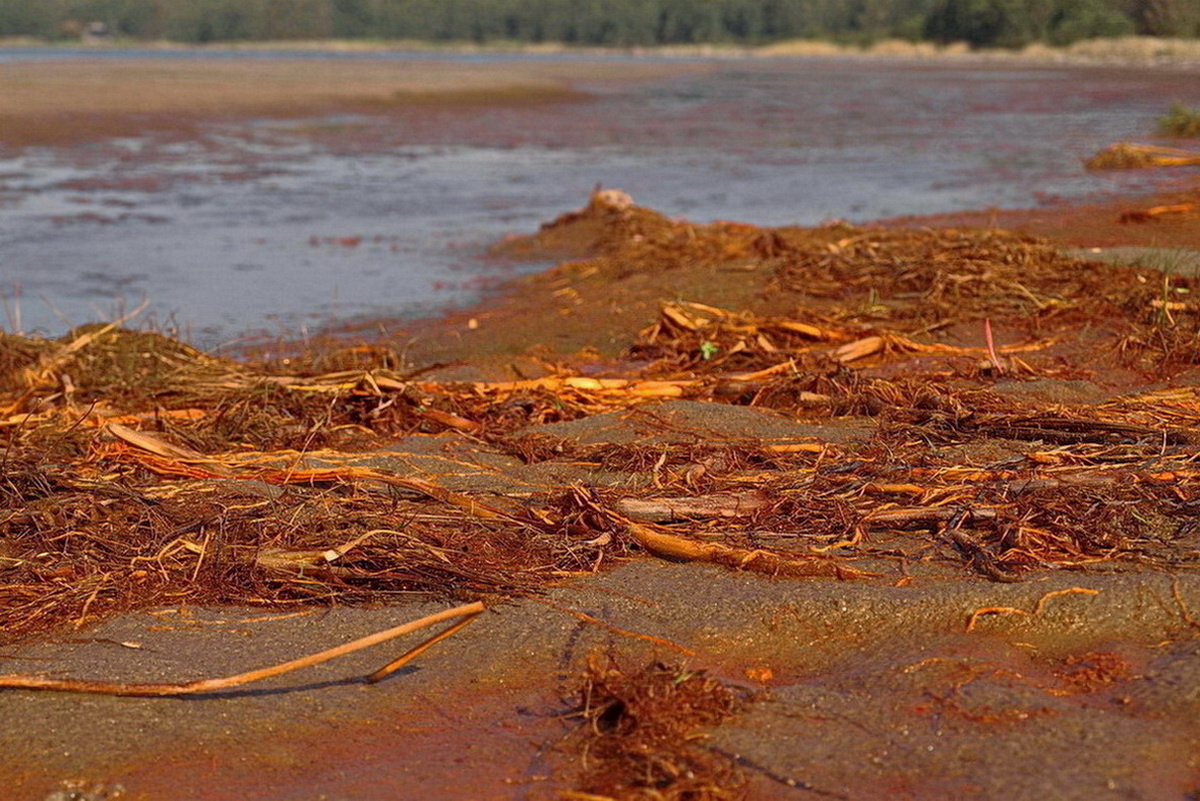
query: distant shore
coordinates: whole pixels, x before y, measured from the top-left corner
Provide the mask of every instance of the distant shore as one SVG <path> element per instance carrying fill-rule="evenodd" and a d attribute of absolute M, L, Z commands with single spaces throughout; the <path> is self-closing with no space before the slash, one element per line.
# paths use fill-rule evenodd
<path fill-rule="evenodd" d="M 752 49 L 711 45 L 623 50 L 578 49 L 557 45 L 440 45 L 412 42 L 309 41 L 244 43 L 195 47 L 166 43 L 93 45 L 97 58 L 77 57 L 80 46 L 45 45 L 19 40 L 0 41 L 0 57 L 18 47 L 33 48 L 38 56 L 0 61 L 0 147 L 72 144 L 157 130 L 191 132 L 204 120 L 234 116 L 298 117 L 316 114 L 380 110 L 405 105 L 520 104 L 581 100 L 587 96 L 579 85 L 651 79 L 718 68 L 725 58 L 799 59 L 884 58 L 921 62 L 1021 65 L 1118 65 L 1188 69 L 1200 68 L 1200 41 L 1129 38 L 1079 43 L 1063 50 L 1034 46 L 1021 51 L 981 51 L 888 40 L 863 49 L 812 41 L 785 42 Z M 313 53 L 391 53 L 392 59 L 312 58 Z M 478 61 L 427 57 L 432 53 L 448 55 L 511 54 L 516 57 Z M 204 59 L 190 53 L 231 53 L 230 58 Z M 275 53 L 269 60 L 249 57 L 258 51 Z M 520 58 L 561 54 L 564 58 Z M 162 54 L 145 58 L 148 49 Z"/>
<path fill-rule="evenodd" d="M 199 45 L 170 41 L 117 40 L 97 43 L 51 42 L 26 38 L 0 38 L 0 53 L 6 48 L 78 49 L 86 47 L 103 53 L 128 49 L 191 52 L 270 52 L 287 51 L 321 53 L 415 53 L 474 54 L 640 56 L 664 58 L 808 58 L 827 57 L 946 58 L 985 61 L 1023 61 L 1082 64 L 1175 65 L 1189 66 L 1200 65 L 1200 39 L 1182 39 L 1142 36 L 1129 36 L 1086 40 L 1059 47 L 1035 43 L 1019 49 L 973 49 L 961 41 L 947 44 L 886 38 L 863 46 L 808 39 L 787 40 L 756 46 L 724 43 L 705 43 L 681 45 L 614 47 L 585 46 L 554 42 L 497 41 L 481 43 L 457 41 L 438 42 L 415 40 L 306 40 L 230 41 Z"/>

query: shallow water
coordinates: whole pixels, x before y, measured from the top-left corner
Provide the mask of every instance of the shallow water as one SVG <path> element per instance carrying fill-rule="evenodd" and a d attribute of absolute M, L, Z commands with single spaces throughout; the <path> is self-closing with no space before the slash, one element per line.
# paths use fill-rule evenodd
<path fill-rule="evenodd" d="M 538 105 L 410 108 L 372 115 L 214 123 L 190 140 L 164 134 L 64 149 L 36 149 L 0 161 L 0 291 L 5 299 L 4 329 L 57 335 L 78 322 L 112 318 L 149 298 L 144 320 L 208 347 L 250 336 L 297 337 L 333 322 L 424 314 L 476 298 L 480 290 L 518 268 L 499 266 L 483 257 L 487 244 L 508 233 L 524 232 L 583 203 L 594 184 L 625 189 L 641 204 L 698 221 L 738 219 L 759 224 L 813 224 L 836 217 L 852 221 L 990 207 L 1020 207 L 1152 186 L 1181 176 L 1173 171 L 1088 174 L 1080 161 L 1115 140 L 1151 140 L 1154 121 L 1172 99 L 1200 105 L 1200 89 L 1192 74 L 1134 69 L 1033 67 L 841 60 L 777 61 L 721 60 L 712 73 L 581 87 L 594 95 L 590 101 Z"/>

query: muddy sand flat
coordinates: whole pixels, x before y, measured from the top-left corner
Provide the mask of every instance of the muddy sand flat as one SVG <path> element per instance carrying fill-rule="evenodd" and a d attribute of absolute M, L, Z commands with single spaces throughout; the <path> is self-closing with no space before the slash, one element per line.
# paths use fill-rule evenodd
<path fill-rule="evenodd" d="M 3 65 L 0 75 L 0 145 L 59 145 L 93 141 L 105 137 L 139 135 L 149 131 L 191 132 L 201 121 L 240 116 L 281 117 L 357 111 L 378 111 L 397 106 L 559 102 L 585 96 L 572 86 L 579 81 L 636 80 L 711 68 L 699 62 L 610 62 L 489 60 L 478 63 L 422 58 L 367 61 L 310 58 L 257 60 L 249 56 L 222 60 L 153 58 L 19 62 Z"/>
<path fill-rule="evenodd" d="M 1196 525 L 1200 339 L 1194 272 L 1140 250 L 1110 264 L 1059 243 L 988 228 L 823 227 L 774 229 L 670 220 L 609 191 L 536 232 L 497 245 L 498 255 L 562 260 L 497 301 L 396 338 L 300 355 L 289 363 L 219 361 L 158 335 L 91 326 L 53 343 L 7 336 L 0 343 L 6 447 L 0 573 L 4 672 L 137 684 L 227 675 L 302 656 L 462 602 L 484 600 L 488 611 L 381 683 L 362 679 L 412 643 L 384 645 L 256 684 L 169 699 L 4 689 L 1 769 L 13 798 L 474 797 L 1188 798 L 1199 789 L 1200 531 Z M 1191 255 L 1198 244 L 1181 233 L 1173 245 Z M 1119 230 L 1116 216 L 1095 215 L 1092 224 Z"/>

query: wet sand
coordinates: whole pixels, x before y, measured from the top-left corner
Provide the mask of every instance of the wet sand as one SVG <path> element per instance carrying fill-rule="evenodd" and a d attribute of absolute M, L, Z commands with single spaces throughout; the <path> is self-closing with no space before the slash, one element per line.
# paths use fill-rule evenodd
<path fill-rule="evenodd" d="M 904 587 L 780 581 L 715 568 L 641 561 L 537 599 L 502 605 L 388 681 L 369 687 L 360 678 L 406 646 L 387 646 L 238 692 L 183 699 L 130 699 L 13 692 L 0 694 L 4 718 L 28 722 L 0 736 L 7 798 L 38 801 L 71 786 L 132 799 L 372 799 L 384 797 L 552 799 L 569 790 L 582 759 L 570 749 L 579 672 L 590 653 L 615 654 L 633 666 L 655 658 L 709 670 L 744 693 L 769 691 L 744 715 L 714 732 L 711 748 L 738 757 L 751 776 L 749 798 L 938 799 L 1173 799 L 1197 785 L 1195 699 L 1200 663 L 1185 614 L 1200 603 L 1200 584 L 1185 576 L 1174 589 L 1169 576 L 1057 576 L 1015 586 L 950 578 Z M 131 615 L 66 639 L 23 649 L 12 663 L 34 671 L 49 665 L 73 675 L 169 680 L 192 675 L 224 675 L 336 644 L 435 610 L 438 605 L 407 603 L 380 610 L 333 609 L 295 618 L 261 609 L 169 610 Z M 1046 594 L 1061 592 L 1040 616 L 996 615 L 968 634 L 963 621 L 979 606 L 1032 610 Z"/>

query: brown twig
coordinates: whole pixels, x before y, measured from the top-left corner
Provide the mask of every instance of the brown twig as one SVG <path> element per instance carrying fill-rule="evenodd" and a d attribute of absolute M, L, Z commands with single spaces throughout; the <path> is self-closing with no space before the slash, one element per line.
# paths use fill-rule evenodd
<path fill-rule="evenodd" d="M 1182 619 L 1193 628 L 1200 628 L 1200 621 L 1197 621 L 1191 614 L 1183 598 L 1180 590 L 1178 576 L 1172 575 L 1171 579 L 1172 595 L 1179 608 Z"/>
<path fill-rule="evenodd" d="M 598 626 L 619 635 L 642 640 L 671 648 L 687 656 L 694 656 L 697 652 L 685 646 L 667 639 L 622 628 L 583 612 L 566 607 L 548 600 L 535 597 L 531 599 L 557 610 L 567 613 L 586 623 Z"/>
<path fill-rule="evenodd" d="M 404 654 L 368 676 L 365 681 L 372 684 L 379 681 L 398 670 L 437 643 L 451 636 L 474 620 L 479 613 L 475 612 L 464 617 L 444 630 L 432 636 L 408 651 Z"/>
<path fill-rule="evenodd" d="M 1017 608 L 1004 606 L 983 607 L 975 610 L 969 617 L 966 627 L 966 632 L 972 632 L 975 628 L 978 621 L 982 617 L 1001 613 L 1014 614 L 1030 617 L 1040 617 L 1043 613 L 1048 602 L 1053 598 L 1074 594 L 1098 595 L 1100 590 L 1082 587 L 1072 587 L 1045 593 L 1036 603 L 1032 612 Z"/>
<path fill-rule="evenodd" d="M 485 610 L 480 601 L 439 612 L 353 641 L 324 651 L 280 664 L 221 678 L 179 683 L 134 683 L 50 678 L 42 676 L 14 674 L 0 676 L 0 687 L 138 697 L 161 697 L 213 692 L 243 685 L 325 662 L 454 618 L 464 618 L 446 630 L 422 643 L 368 677 L 367 681 L 373 683 L 398 669 L 434 644 L 457 631 Z"/>
<path fill-rule="evenodd" d="M 978 620 L 984 616 L 1003 613 L 1029 616 L 1032 614 L 1025 610 L 1013 607 L 1003 606 L 992 606 L 990 607 L 983 607 L 973 611 L 968 620 L 966 627 L 966 632 L 972 632 Z"/>

